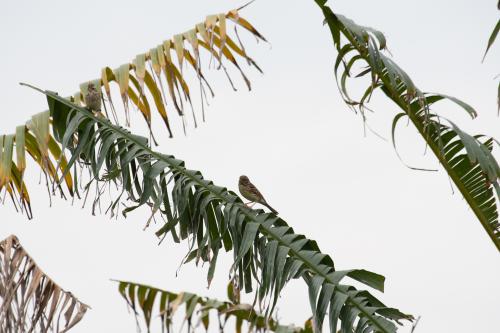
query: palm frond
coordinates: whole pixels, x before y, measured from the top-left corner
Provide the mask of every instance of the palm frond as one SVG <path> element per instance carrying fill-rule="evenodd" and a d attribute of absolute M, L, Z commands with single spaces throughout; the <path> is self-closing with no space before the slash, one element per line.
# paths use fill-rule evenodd
<path fill-rule="evenodd" d="M 169 233 L 175 242 L 188 241 L 191 249 L 185 261 L 200 260 L 210 262 L 207 277 L 209 285 L 214 275 L 220 249 L 233 252 L 232 279 L 246 292 L 252 292 L 256 288 L 257 299 L 266 317 L 271 316 L 281 291 L 290 279 L 302 278 L 307 282 L 316 331 L 321 331 L 327 311 L 331 330 L 335 331 L 341 321 L 341 332 L 349 332 L 355 326 L 363 332 L 395 332 L 402 319 L 413 320 L 412 316 L 386 306 L 367 291 L 357 289 L 352 286 L 343 284 L 344 277 L 348 277 L 379 291 L 384 289 L 384 276 L 361 269 L 336 271 L 332 259 L 321 252 L 316 242 L 296 233 L 286 222 L 277 216 L 248 208 L 236 194 L 205 179 L 200 172 L 187 169 L 184 162 L 169 155 L 154 152 L 150 147 L 146 138 L 132 134 L 124 128 L 114 125 L 107 119 L 91 113 L 54 93 L 34 88 L 47 95 L 53 134 L 61 144 L 60 149 L 70 155 L 65 168 L 58 162 L 57 177 L 47 174 L 57 188 L 68 174 L 72 175 L 75 196 L 82 190 L 86 199 L 96 189 L 92 205 L 94 212 L 102 207 L 104 190 L 115 184 L 117 191 L 108 193 L 113 198 L 102 210 L 113 216 L 117 216 L 122 204 L 129 204 L 121 213 L 125 215 L 140 207 L 148 207 L 152 210 L 145 227 L 157 218 L 165 220 L 163 225 L 157 232 L 157 236 L 165 238 Z M 88 181 L 82 186 L 81 174 L 90 174 Z"/>
<path fill-rule="evenodd" d="M 7 333 L 30 332 L 56 332 L 60 333 L 67 332 L 81 320 L 89 307 L 80 301 L 70 292 L 65 291 L 40 269 L 35 262 L 25 250 L 16 236 L 12 235 L 0 242 L 0 332 Z"/>
<path fill-rule="evenodd" d="M 241 332 L 245 322 L 249 332 L 265 332 L 270 331 L 284 333 L 313 333 L 309 320 L 303 327 L 296 327 L 292 325 L 282 325 L 275 319 L 267 318 L 256 310 L 249 304 L 240 303 L 238 290 L 231 282 L 228 286 L 228 301 L 213 299 L 186 292 L 176 293 L 133 282 L 117 281 L 119 285 L 119 291 L 136 317 L 143 317 L 144 325 L 149 333 L 152 325 L 152 319 L 158 317 L 161 327 L 168 332 L 172 332 L 175 314 L 184 306 L 184 315 L 182 327 L 187 327 L 187 332 L 194 332 L 196 328 L 202 326 L 206 332 L 210 326 L 211 313 L 216 314 L 218 331 Z M 226 327 L 232 320 L 236 326 Z M 138 327 L 143 326 L 138 323 Z"/>
<path fill-rule="evenodd" d="M 92 83 L 100 91 L 104 107 L 105 116 L 118 124 L 120 118 L 113 103 L 112 82 L 117 86 L 123 106 L 126 125 L 130 125 L 130 105 L 142 114 L 150 130 L 152 121 L 152 105 L 154 105 L 165 125 L 170 137 L 172 137 L 171 120 L 174 110 L 182 119 L 185 132 L 187 106 L 191 111 L 194 125 L 197 126 L 197 118 L 192 103 L 192 84 L 188 82 L 185 75 L 186 67 L 192 68 L 199 82 L 195 85 L 199 86 L 203 121 L 205 119 L 204 108 L 207 98 L 213 97 L 214 93 L 201 68 L 215 67 L 224 71 L 232 88 L 236 90 L 229 71 L 226 65 L 228 63 L 240 73 L 247 87 L 251 90 L 251 84 L 241 67 L 239 61 L 243 60 L 250 66 L 254 66 L 257 70 L 261 71 L 255 61 L 246 53 L 245 48 L 238 36 L 237 27 L 243 29 L 260 40 L 267 41 L 247 20 L 240 16 L 239 8 L 225 13 L 207 16 L 205 20 L 197 24 L 191 29 L 183 33 L 177 34 L 144 52 L 136 56 L 130 63 L 126 63 L 116 67 L 104 67 L 96 79 L 81 83 L 79 91 L 69 98 L 78 105 L 83 105 L 88 91 L 88 84 Z M 231 37 L 229 21 L 233 23 L 236 37 Z"/>
<path fill-rule="evenodd" d="M 324 0 L 315 0 L 320 7 L 330 30 L 338 54 L 335 64 L 335 73 L 341 94 L 345 102 L 351 107 L 359 110 L 363 118 L 372 94 L 379 88 L 404 111 L 394 117 L 392 129 L 394 147 L 395 145 L 395 130 L 399 120 L 405 117 L 409 118 L 462 194 L 495 245 L 500 251 L 500 226 L 497 207 L 500 190 L 499 180 L 500 168 L 492 153 L 494 139 L 481 135 L 471 136 L 460 129 L 452 122 L 431 112 L 430 108 L 437 102 L 447 99 L 455 103 L 466 111 L 472 118 L 476 118 L 476 111 L 469 105 L 453 97 L 440 94 L 425 93 L 418 89 L 406 72 L 401 69 L 394 61 L 384 54 L 386 47 L 386 39 L 382 33 L 372 28 L 360 26 L 344 16 L 333 13 Z M 360 77 L 367 75 L 371 76 L 371 81 L 362 97 L 358 100 L 351 97 L 347 88 L 347 80 L 353 76 Z M 361 64 L 365 66 L 357 76 L 353 74 L 354 67 Z"/>

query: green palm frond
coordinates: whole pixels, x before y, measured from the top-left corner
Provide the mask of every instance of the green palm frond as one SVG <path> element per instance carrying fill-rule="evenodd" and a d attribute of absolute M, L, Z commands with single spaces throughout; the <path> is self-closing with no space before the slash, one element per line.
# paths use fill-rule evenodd
<path fill-rule="evenodd" d="M 363 117 L 371 96 L 379 88 L 404 111 L 395 116 L 392 127 L 393 142 L 395 146 L 394 134 L 398 121 L 404 117 L 409 118 L 462 194 L 495 245 L 500 251 L 500 226 L 497 207 L 500 190 L 499 180 L 500 168 L 492 153 L 493 146 L 496 141 L 483 135 L 471 136 L 460 129 L 452 122 L 430 111 L 431 106 L 444 99 L 450 100 L 465 110 L 473 119 L 477 112 L 467 104 L 453 97 L 439 94 L 424 93 L 417 88 L 409 76 L 392 60 L 383 53 L 386 48 L 386 39 L 382 33 L 372 28 L 360 26 L 344 16 L 333 13 L 324 0 L 315 0 L 320 7 L 330 30 L 338 54 L 335 64 L 335 73 L 341 94 L 345 102 L 351 107 L 358 109 Z M 358 100 L 351 97 L 347 88 L 347 80 L 352 77 L 358 78 L 367 75 L 371 76 L 371 82 L 362 97 Z M 356 64 L 365 66 L 358 75 L 353 74 Z"/>
<path fill-rule="evenodd" d="M 22 246 L 16 236 L 12 235 L 0 242 L 0 332 L 7 333 L 30 332 L 54 332 L 63 333 L 68 331 L 82 319 L 89 307 L 80 301 L 70 292 L 65 291 L 41 270 Z"/>
<path fill-rule="evenodd" d="M 232 88 L 236 90 L 226 65 L 227 62 L 240 73 L 247 87 L 251 89 L 250 81 L 246 76 L 240 65 L 239 59 L 261 71 L 257 64 L 247 53 L 237 34 L 237 26 L 261 40 L 266 41 L 250 22 L 239 15 L 240 8 L 225 13 L 207 16 L 205 20 L 195 25 L 192 29 L 174 36 L 138 55 L 130 63 L 126 63 L 114 68 L 110 67 L 104 67 L 97 78 L 80 84 L 80 89 L 70 99 L 78 105 L 82 105 L 88 90 L 88 85 L 91 81 L 101 93 L 103 103 L 105 116 L 117 123 L 119 119 L 113 100 L 111 84 L 117 85 L 125 114 L 125 124 L 130 126 L 130 104 L 142 114 L 150 130 L 152 119 L 152 105 L 154 105 L 165 125 L 171 138 L 173 134 L 170 124 L 173 110 L 180 116 L 185 130 L 187 105 L 191 110 L 194 125 L 197 126 L 196 114 L 192 104 L 192 86 L 185 77 L 186 67 L 191 68 L 199 81 L 196 85 L 200 89 L 202 116 L 205 120 L 204 107 L 206 98 L 213 97 L 214 93 L 202 71 L 202 67 L 214 67 L 224 71 Z M 231 21 L 234 25 L 236 39 L 229 34 Z"/>
<path fill-rule="evenodd" d="M 149 333 L 152 325 L 152 318 L 158 317 L 163 331 L 163 329 L 171 333 L 175 314 L 184 306 L 184 313 L 183 326 L 187 321 L 187 331 L 192 332 L 201 325 L 206 332 L 210 326 L 210 314 L 215 313 L 218 320 L 217 325 L 219 332 L 242 332 L 244 322 L 249 332 L 265 332 L 270 331 L 284 333 L 313 333 L 310 319 L 303 327 L 296 327 L 292 325 L 282 325 L 275 319 L 267 318 L 254 309 L 253 305 L 240 303 L 239 294 L 231 282 L 228 287 L 228 301 L 222 301 L 201 296 L 187 292 L 176 293 L 141 284 L 123 281 L 117 281 L 119 285 L 119 291 L 136 317 L 143 317 L 144 325 Z M 228 328 L 228 322 L 234 321 L 235 325 Z"/>
<path fill-rule="evenodd" d="M 171 236 L 176 243 L 185 240 L 189 242 L 191 251 L 186 260 L 203 260 L 209 262 L 207 278 L 209 285 L 214 275 L 220 249 L 233 252 L 232 278 L 246 292 L 251 292 L 256 286 L 259 305 L 266 310 L 264 314 L 267 318 L 272 314 L 281 290 L 290 279 L 302 278 L 307 282 L 316 330 L 321 331 L 324 318 L 328 313 L 331 330 L 336 331 L 339 321 L 342 332 L 349 332 L 355 324 L 360 331 L 371 332 L 395 332 L 401 319 L 412 320 L 412 316 L 386 306 L 367 291 L 357 289 L 344 283 L 344 278 L 348 277 L 379 291 L 384 289 L 384 276 L 360 269 L 337 271 L 330 256 L 322 254 L 316 242 L 296 233 L 285 221 L 275 215 L 248 208 L 235 193 L 204 179 L 201 172 L 187 169 L 184 162 L 171 156 L 155 152 L 151 149 L 146 138 L 132 134 L 124 128 L 114 125 L 107 119 L 91 113 L 54 93 L 34 88 L 47 95 L 50 112 L 50 119 L 53 135 L 61 145 L 60 150 L 70 153 L 65 167 L 58 163 L 56 178 L 47 173 L 54 190 L 63 184 L 61 180 L 71 174 L 74 181 L 72 194 L 88 197 L 90 193 L 96 192 L 92 206 L 94 211 L 103 206 L 103 192 L 111 183 L 116 184 L 118 191 L 108 194 L 114 198 L 102 209 L 113 216 L 118 214 L 122 204 L 129 204 L 121 213 L 125 215 L 140 207 L 149 207 L 151 211 L 146 227 L 156 218 L 164 219 L 165 223 L 157 233 L 159 237 Z M 90 174 L 90 179 L 82 186 L 81 174 Z"/>

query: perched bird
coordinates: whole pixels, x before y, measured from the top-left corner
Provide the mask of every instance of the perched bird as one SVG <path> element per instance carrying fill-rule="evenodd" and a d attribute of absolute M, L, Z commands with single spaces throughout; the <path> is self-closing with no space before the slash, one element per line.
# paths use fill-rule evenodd
<path fill-rule="evenodd" d="M 275 215 L 279 213 L 267 203 L 263 196 L 257 188 L 252 184 L 247 176 L 243 175 L 239 179 L 238 187 L 242 196 L 251 202 L 255 203 L 259 203 L 265 206 L 271 210 Z"/>
<path fill-rule="evenodd" d="M 100 114 L 101 108 L 101 95 L 100 91 L 97 90 L 93 83 L 89 83 L 87 87 L 88 87 L 88 91 L 85 97 L 85 103 L 88 109 L 93 112 L 99 114 Z"/>

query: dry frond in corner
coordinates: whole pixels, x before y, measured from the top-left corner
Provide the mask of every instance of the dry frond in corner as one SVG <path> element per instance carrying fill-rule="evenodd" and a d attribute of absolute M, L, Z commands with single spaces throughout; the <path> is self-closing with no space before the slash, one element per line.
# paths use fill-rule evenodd
<path fill-rule="evenodd" d="M 16 236 L 12 235 L 0 242 L 0 333 L 47 332 L 67 332 L 81 320 L 89 307 L 69 292 L 65 291 L 41 270 L 21 245 Z"/>

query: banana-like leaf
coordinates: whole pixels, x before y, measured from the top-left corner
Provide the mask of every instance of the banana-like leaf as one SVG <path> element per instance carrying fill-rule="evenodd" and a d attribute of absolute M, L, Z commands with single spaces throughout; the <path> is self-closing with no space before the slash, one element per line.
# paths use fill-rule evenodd
<path fill-rule="evenodd" d="M 81 320 L 89 307 L 80 301 L 70 292 L 65 291 L 40 269 L 34 261 L 21 245 L 16 236 L 12 235 L 0 242 L 0 332 L 7 333 L 30 332 L 56 332 L 60 333 L 67 332 Z"/>
<path fill-rule="evenodd" d="M 47 95 L 50 112 L 53 135 L 61 144 L 60 150 L 70 154 L 66 165 L 59 164 L 62 173 L 56 182 L 70 174 L 74 180 L 75 195 L 82 189 L 86 198 L 96 190 L 92 206 L 94 212 L 102 207 L 104 197 L 113 197 L 103 210 L 113 216 L 117 215 L 122 205 L 129 205 L 121 213 L 125 215 L 140 207 L 148 207 L 152 210 L 145 227 L 157 218 L 165 220 L 163 225 L 157 232 L 157 236 L 165 238 L 169 233 L 175 242 L 188 241 L 191 249 L 185 262 L 192 260 L 209 262 L 207 279 L 209 285 L 214 275 L 219 250 L 232 251 L 234 261 L 230 272 L 233 280 L 247 292 L 251 292 L 256 287 L 257 299 L 267 318 L 271 316 L 281 291 L 289 280 L 300 278 L 307 282 L 315 330 L 321 331 L 324 318 L 328 314 L 331 332 L 336 332 L 339 325 L 342 332 L 350 332 L 354 325 L 361 332 L 395 332 L 401 319 L 413 321 L 412 316 L 386 306 L 367 291 L 357 289 L 343 282 L 344 278 L 348 277 L 377 290 L 383 291 L 385 278 L 375 273 L 360 269 L 337 271 L 331 257 L 321 252 L 316 242 L 296 233 L 285 221 L 275 215 L 248 208 L 236 194 L 205 179 L 199 171 L 186 169 L 184 162 L 172 156 L 156 152 L 151 149 L 147 138 L 132 134 L 127 129 L 112 124 L 108 119 L 94 114 L 51 92 L 31 87 Z M 83 180 L 76 176 L 90 174 L 88 181 L 82 186 Z M 117 191 L 111 192 L 111 184 L 116 184 Z M 105 189 L 110 189 L 107 195 L 103 195 Z"/>
<path fill-rule="evenodd" d="M 236 90 L 226 67 L 226 62 L 239 71 L 247 87 L 251 90 L 251 84 L 241 68 L 238 61 L 243 60 L 250 66 L 254 66 L 260 73 L 261 70 L 256 63 L 246 52 L 237 34 L 237 26 L 261 40 L 267 41 L 247 20 L 240 16 L 239 12 L 244 6 L 224 14 L 211 15 L 188 31 L 174 36 L 138 55 L 129 63 L 123 64 L 114 69 L 105 66 L 101 71 L 98 78 L 80 84 L 80 89 L 70 99 L 78 105 L 84 105 L 88 91 L 89 83 L 93 83 L 100 95 L 104 108 L 104 115 L 118 124 L 119 119 L 113 99 L 111 87 L 111 83 L 115 82 L 119 90 L 125 114 L 125 124 L 130 126 L 130 104 L 141 113 L 150 129 L 152 120 L 151 104 L 154 104 L 171 137 L 173 136 L 170 124 L 172 111 L 176 111 L 182 118 L 182 122 L 185 130 L 185 113 L 186 105 L 190 106 L 192 113 L 194 125 L 197 126 L 197 120 L 192 104 L 192 97 L 191 84 L 186 81 L 184 77 L 185 66 L 191 68 L 196 74 L 200 91 L 203 121 L 205 119 L 204 106 L 208 97 L 213 97 L 214 93 L 202 71 L 202 67 L 208 68 L 212 64 L 218 69 L 223 69 L 232 87 Z M 230 36 L 229 31 L 228 21 L 233 22 L 237 42 Z M 202 59 L 207 63 L 202 66 Z"/>
<path fill-rule="evenodd" d="M 176 312 L 184 306 L 183 326 L 187 321 L 187 332 L 194 332 L 196 328 L 202 326 L 206 332 L 210 326 L 210 314 L 214 312 L 218 321 L 217 326 L 220 332 L 241 332 L 245 322 L 249 332 L 265 332 L 269 331 L 283 333 L 312 333 L 313 330 L 309 319 L 303 327 L 296 327 L 292 325 L 282 325 L 275 319 L 267 318 L 254 309 L 253 305 L 240 303 L 239 298 L 234 296 L 234 286 L 231 282 L 228 288 L 228 298 L 232 301 L 222 301 L 201 296 L 187 292 L 176 293 L 141 284 L 123 281 L 117 281 L 119 285 L 119 291 L 136 317 L 143 317 L 144 325 L 149 333 L 153 318 L 158 317 L 163 331 L 171 332 Z M 235 322 L 235 327 L 226 327 L 231 320 Z"/>
<path fill-rule="evenodd" d="M 453 97 L 440 94 L 424 93 L 418 89 L 407 74 L 397 64 L 384 54 L 386 39 L 382 33 L 372 28 L 360 26 L 344 16 L 333 13 L 324 0 L 315 0 L 321 9 L 329 28 L 338 52 L 334 70 L 342 97 L 350 107 L 358 109 L 363 117 L 371 96 L 378 87 L 404 111 L 394 117 L 392 133 L 395 147 L 395 129 L 399 120 L 405 117 L 409 118 L 462 194 L 495 245 L 500 251 L 500 225 L 498 217 L 498 205 L 500 194 L 500 168 L 492 152 L 495 140 L 481 135 L 471 136 L 460 129 L 452 122 L 431 112 L 430 107 L 444 99 L 450 100 L 466 111 L 473 119 L 477 112 L 467 104 Z M 369 75 L 372 81 L 359 101 L 351 97 L 347 88 L 347 82 L 352 76 L 359 77 Z M 356 64 L 365 66 L 358 75 L 353 74 Z"/>

